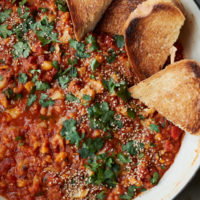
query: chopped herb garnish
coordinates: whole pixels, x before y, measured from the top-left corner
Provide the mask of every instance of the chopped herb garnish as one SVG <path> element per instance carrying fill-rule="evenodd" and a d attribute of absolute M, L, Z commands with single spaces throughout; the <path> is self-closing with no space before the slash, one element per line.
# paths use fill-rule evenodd
<path fill-rule="evenodd" d="M 150 181 L 151 181 L 152 184 L 155 185 L 158 183 L 159 179 L 159 173 L 158 172 L 154 172 L 153 176 Z"/>
<path fill-rule="evenodd" d="M 16 58 L 18 58 L 22 57 L 27 58 L 29 55 L 31 51 L 31 50 L 27 42 L 21 42 L 21 41 L 17 43 L 12 47 L 14 48 L 12 54 L 13 52 L 13 56 Z"/>
<path fill-rule="evenodd" d="M 111 55 L 109 56 L 107 56 L 107 62 L 110 64 L 114 63 L 117 56 L 117 55 L 112 48 L 110 51 L 109 51 Z"/>
<path fill-rule="evenodd" d="M 97 43 L 97 41 L 95 37 L 91 35 L 88 35 L 85 40 L 86 40 L 86 43 L 91 45 L 89 49 L 90 51 L 91 52 L 99 49 L 99 47 Z"/>
<path fill-rule="evenodd" d="M 142 115 L 139 115 L 140 119 L 143 120 L 146 118 Z"/>
<path fill-rule="evenodd" d="M 18 141 L 22 140 L 22 136 L 17 136 L 16 139 L 16 141 Z"/>
<path fill-rule="evenodd" d="M 92 99 L 91 96 L 87 95 L 84 94 L 83 97 L 84 100 L 89 101 Z"/>
<path fill-rule="evenodd" d="M 1 11 L 0 14 L 0 23 L 2 23 L 6 21 L 6 19 L 8 19 L 9 18 L 12 11 L 11 9 L 6 9 L 8 10 Z"/>
<path fill-rule="evenodd" d="M 135 141 L 131 141 L 127 143 L 122 145 L 122 150 L 127 152 L 128 153 L 132 156 L 138 155 L 136 154 L 138 153 L 135 145 Z"/>
<path fill-rule="evenodd" d="M 0 37 L 4 38 L 4 39 L 11 35 L 12 33 L 13 32 L 8 29 L 7 28 L 8 24 L 3 24 L 1 25 L 0 26 Z"/>
<path fill-rule="evenodd" d="M 118 87 L 117 95 L 123 99 L 124 101 L 128 101 L 131 97 L 131 96 L 128 90 L 127 85 L 125 81 L 122 81 L 120 84 L 119 89 Z"/>
<path fill-rule="evenodd" d="M 118 153 L 117 158 L 121 163 L 125 164 L 131 162 L 130 158 L 129 158 L 122 153 Z"/>
<path fill-rule="evenodd" d="M 63 127 L 61 131 L 61 136 L 65 138 L 66 140 L 70 141 L 70 144 L 76 144 L 76 146 L 79 146 L 79 143 L 82 139 L 79 134 L 76 128 L 76 122 L 77 124 L 76 120 L 72 119 L 68 119 L 70 120 L 65 120 L 63 123 Z"/>
<path fill-rule="evenodd" d="M 43 107 L 53 106 L 55 103 L 50 97 L 49 99 L 47 94 L 42 93 L 40 99 L 39 100 L 39 104 Z"/>
<path fill-rule="evenodd" d="M 54 27 L 54 22 L 49 22 L 47 16 L 45 16 L 42 20 L 31 25 L 32 30 L 33 30 L 38 37 L 38 38 L 42 43 L 44 45 L 50 44 L 52 42 L 59 42 L 57 38 L 58 36 L 58 34 L 57 33 L 53 31 Z"/>
<path fill-rule="evenodd" d="M 57 5 L 58 9 L 59 10 L 65 12 L 68 10 L 67 4 L 65 0 L 56 0 L 55 4 Z"/>
<path fill-rule="evenodd" d="M 37 81 L 35 82 L 36 90 L 43 91 L 44 91 L 50 88 L 50 86 L 48 82 Z"/>
<path fill-rule="evenodd" d="M 96 199 L 103 200 L 104 200 L 105 196 L 106 198 L 105 191 L 103 191 L 101 192 L 96 195 Z"/>
<path fill-rule="evenodd" d="M 106 89 L 112 94 L 116 93 L 115 92 L 115 88 L 116 90 L 117 86 L 114 80 L 113 79 L 112 77 L 109 81 L 108 79 L 108 81 L 103 79 L 102 83 L 105 89 Z"/>
<path fill-rule="evenodd" d="M 18 4 L 21 6 L 26 5 L 24 4 L 28 1 L 26 0 L 20 0 L 22 1 Z"/>
<path fill-rule="evenodd" d="M 96 60 L 98 59 L 93 59 L 90 63 L 92 71 L 95 72 L 95 71 L 99 66 L 100 65 L 98 61 Z"/>
<path fill-rule="evenodd" d="M 88 165 L 85 166 L 95 173 L 93 175 L 89 177 L 88 183 L 90 184 L 94 184 L 98 185 L 105 184 L 112 188 L 113 187 L 115 187 L 117 183 L 117 178 L 119 174 L 120 170 L 120 165 L 115 162 L 114 156 L 109 156 L 106 154 L 99 154 L 96 158 L 92 158 L 88 159 Z"/>
<path fill-rule="evenodd" d="M 112 94 L 114 94 L 116 89 L 117 89 L 117 95 L 123 99 L 124 101 L 128 101 L 131 97 L 129 92 L 127 88 L 127 85 L 125 81 L 123 81 L 120 83 L 115 83 L 113 79 L 111 77 L 111 79 L 107 81 L 108 80 L 103 80 L 102 83 L 105 89 L 106 89 Z"/>
<path fill-rule="evenodd" d="M 92 138 L 87 139 L 83 144 L 82 148 L 78 151 L 82 159 L 83 158 L 88 158 L 90 156 L 94 156 L 104 145 L 104 140 L 101 140 L 103 139 L 97 137 L 97 138 L 92 139 Z"/>
<path fill-rule="evenodd" d="M 3 79 L 3 76 L 0 75 L 0 81 L 4 80 Z"/>
<path fill-rule="evenodd" d="M 119 48 L 121 48 L 125 46 L 124 37 L 121 35 L 115 35 L 114 37 L 116 44 L 118 47 Z"/>
<path fill-rule="evenodd" d="M 55 69 L 59 69 L 59 65 L 58 61 L 54 60 L 53 59 L 52 64 Z"/>
<path fill-rule="evenodd" d="M 18 79 L 19 82 L 23 84 L 25 84 L 27 82 L 28 78 L 28 76 L 24 73 L 20 73 Z"/>
<path fill-rule="evenodd" d="M 48 8 L 44 8 L 40 7 L 39 10 L 43 13 L 47 12 L 49 9 Z"/>
<path fill-rule="evenodd" d="M 72 66 L 72 67 L 78 64 L 78 60 L 79 59 L 75 58 L 72 60 L 73 59 L 68 59 L 68 65 Z"/>
<path fill-rule="evenodd" d="M 70 93 L 66 95 L 66 100 L 70 102 L 74 102 L 75 101 L 80 102 L 80 100 L 71 93 Z"/>
<path fill-rule="evenodd" d="M 144 157 L 144 153 L 140 153 L 138 157 L 140 159 L 142 159 Z"/>
<path fill-rule="evenodd" d="M 75 49 L 76 51 L 76 56 L 82 58 L 88 58 L 90 55 L 91 54 L 85 53 L 85 45 L 82 43 L 72 39 L 70 39 L 69 42 L 70 47 Z"/>
<path fill-rule="evenodd" d="M 120 127 L 118 125 L 119 125 L 118 120 L 117 120 L 114 118 L 115 112 L 111 110 L 110 110 L 109 106 L 107 102 L 102 102 L 104 103 L 97 103 L 92 106 L 88 108 L 89 122 L 90 127 L 93 129 L 111 130 L 113 127 L 117 125 L 117 127 L 120 128 L 121 128 L 121 124 L 120 123 Z M 123 124 L 122 125 L 123 127 Z"/>
<path fill-rule="evenodd" d="M 16 94 L 15 94 L 11 88 L 7 88 L 7 89 L 3 91 L 4 94 L 8 100 L 14 99 Z"/>
<path fill-rule="evenodd" d="M 135 195 L 135 194 L 137 187 L 138 186 L 132 185 L 134 186 L 129 186 L 127 192 L 127 194 L 122 195 L 121 194 L 120 199 L 128 200 L 132 200 Z"/>
<path fill-rule="evenodd" d="M 150 124 L 150 128 L 151 130 L 156 132 L 159 133 L 160 131 L 159 126 L 155 124 Z"/>
<path fill-rule="evenodd" d="M 135 111 L 129 108 L 128 110 L 127 108 L 127 113 L 130 118 L 135 119 L 136 115 Z"/>
<path fill-rule="evenodd" d="M 37 99 L 37 98 L 36 94 L 30 94 L 30 95 L 27 102 L 27 106 L 31 106 Z"/>
<path fill-rule="evenodd" d="M 162 164 L 161 169 L 165 169 L 166 167 L 167 166 L 163 165 Z"/>
<path fill-rule="evenodd" d="M 58 77 L 58 82 L 62 89 L 63 89 L 67 88 L 68 84 L 71 80 L 72 78 L 76 78 L 78 75 L 78 73 L 76 67 L 72 67 L 70 68 L 69 68 L 62 73 L 61 72 L 61 76 Z M 69 73 L 66 75 L 64 74 Z"/>

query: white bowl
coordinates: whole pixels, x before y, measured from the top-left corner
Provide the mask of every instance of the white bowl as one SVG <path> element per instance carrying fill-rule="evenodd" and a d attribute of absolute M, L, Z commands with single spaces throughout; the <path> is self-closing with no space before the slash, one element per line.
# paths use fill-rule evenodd
<path fill-rule="evenodd" d="M 179 152 L 173 164 L 170 168 L 165 174 L 157 186 L 137 197 L 136 200 L 172 200 L 187 184 L 195 174 L 198 169 L 200 165 L 200 136 L 194 136 L 187 133 L 184 138 Z M 184 58 L 194 59 L 200 62 L 200 11 L 196 5 L 193 0 L 181 0 L 182 3 L 186 11 L 187 15 L 187 19 L 185 24 L 181 33 L 181 38 L 184 49 Z"/>
<path fill-rule="evenodd" d="M 186 133 L 182 143 L 181 148 L 176 158 L 174 163 L 171 167 L 165 174 L 157 186 L 137 197 L 136 200 L 170 200 L 174 198 L 186 185 L 189 182 L 196 172 L 200 165 L 200 136 L 194 136 Z M 181 0 L 187 13 L 187 20 L 183 28 L 181 35 L 182 43 L 184 47 L 185 58 L 195 59 L 200 62 L 200 11 L 195 4 L 193 0 Z M 0 200 L 4 200 L 4 198 L 0 197 Z"/>

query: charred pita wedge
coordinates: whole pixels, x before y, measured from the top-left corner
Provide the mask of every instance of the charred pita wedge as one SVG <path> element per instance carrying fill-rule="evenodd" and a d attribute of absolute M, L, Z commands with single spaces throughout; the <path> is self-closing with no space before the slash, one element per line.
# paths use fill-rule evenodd
<path fill-rule="evenodd" d="M 133 98 L 142 100 L 141 101 L 149 107 L 155 109 L 164 116 L 170 121 L 184 130 L 192 134 L 200 135 L 200 64 L 195 61 L 191 60 L 183 60 L 172 65 L 170 65 L 165 69 L 155 74 L 149 78 L 139 83 L 138 85 L 134 86 L 129 90 Z"/>
<path fill-rule="evenodd" d="M 113 1 L 109 7 L 106 11 L 104 15 L 99 24 L 98 29 L 99 30 L 103 32 L 109 33 L 117 35 L 122 35 L 123 33 L 123 27 L 130 14 L 137 6 L 139 4 L 145 1 L 146 0 L 113 0 Z"/>
<path fill-rule="evenodd" d="M 93 30 L 98 22 L 101 18 L 103 14 L 108 7 L 112 1 L 113 0 L 67 0 L 67 1 L 71 16 L 75 32 L 75 35 L 77 40 L 81 40 L 85 34 Z"/>
<path fill-rule="evenodd" d="M 142 74 L 143 79 L 149 77 L 160 70 L 162 68 L 170 54 L 170 50 L 173 46 L 173 45 L 177 40 L 180 33 L 180 30 L 185 21 L 185 17 L 181 10 L 181 5 L 179 1 L 169 0 L 147 0 L 138 6 L 131 14 L 125 24 L 124 28 L 124 32 L 126 48 L 127 53 L 129 57 L 130 62 L 134 70 Z"/>

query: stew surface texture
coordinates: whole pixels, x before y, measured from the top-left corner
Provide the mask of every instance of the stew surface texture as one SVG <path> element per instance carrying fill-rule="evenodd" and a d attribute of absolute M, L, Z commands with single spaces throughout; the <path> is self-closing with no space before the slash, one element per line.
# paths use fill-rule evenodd
<path fill-rule="evenodd" d="M 87 35 L 83 41 L 79 42 L 74 39 L 73 28 L 66 2 L 62 0 L 0 0 L 0 194 L 9 200 L 71 200 L 75 199 L 94 200 L 117 200 L 121 199 L 130 200 L 139 194 L 156 185 L 160 179 L 173 162 L 176 155 L 180 148 L 183 132 L 152 109 L 147 108 L 137 100 L 131 99 L 127 88 L 134 83 L 124 46 L 123 36 L 114 36 L 103 33 L 92 33 Z M 183 58 L 180 52 L 177 59 Z"/>

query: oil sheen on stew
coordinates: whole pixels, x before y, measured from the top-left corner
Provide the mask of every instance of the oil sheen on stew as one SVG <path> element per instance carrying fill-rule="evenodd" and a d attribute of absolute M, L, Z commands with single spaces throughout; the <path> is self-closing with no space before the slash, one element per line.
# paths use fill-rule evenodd
<path fill-rule="evenodd" d="M 104 33 L 89 33 L 82 42 L 77 42 L 74 38 L 73 28 L 66 2 L 62 0 L 0 0 L 0 194 L 9 200 L 73 200 L 77 199 L 92 200 L 117 200 L 121 199 L 130 200 L 139 194 L 158 184 L 159 180 L 172 164 L 181 144 L 183 132 L 152 109 L 147 108 L 137 100 L 131 99 L 127 87 L 134 84 L 134 78 L 131 74 L 130 67 L 124 47 L 124 41 L 122 36 L 114 35 L 108 35 Z M 182 57 L 180 52 L 178 58 Z"/>

